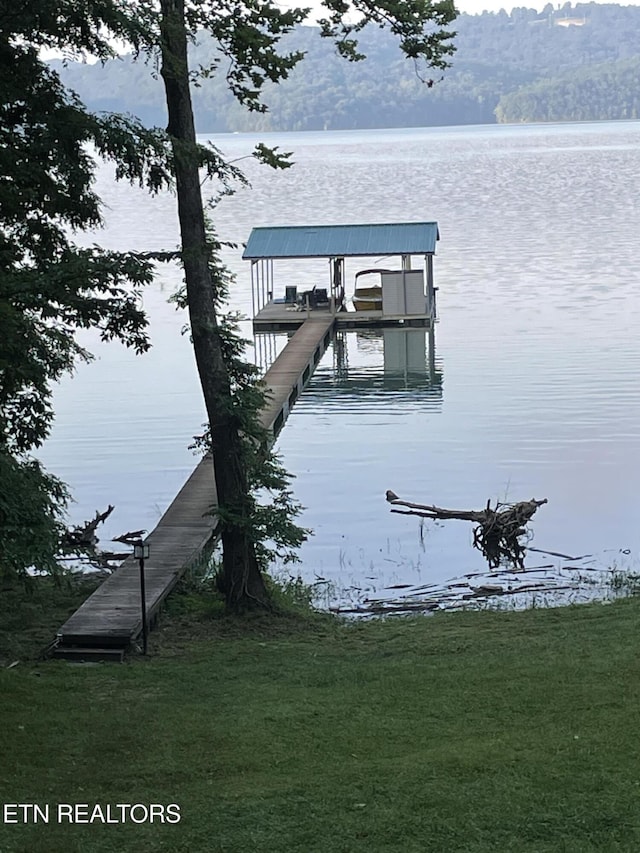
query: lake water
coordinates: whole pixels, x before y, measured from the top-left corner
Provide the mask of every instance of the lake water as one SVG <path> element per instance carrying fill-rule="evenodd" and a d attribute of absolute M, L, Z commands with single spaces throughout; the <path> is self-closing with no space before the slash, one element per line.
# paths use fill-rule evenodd
<path fill-rule="evenodd" d="M 417 520 L 392 514 L 383 496 L 389 487 L 405 499 L 453 508 L 481 509 L 488 500 L 549 499 L 534 519 L 535 547 L 571 555 L 593 554 L 593 565 L 634 568 L 640 547 L 640 383 L 640 269 L 637 258 L 640 229 L 640 122 L 567 125 L 503 126 L 217 137 L 213 141 L 233 159 L 243 158 L 260 139 L 294 153 L 295 167 L 279 174 L 244 160 L 252 186 L 223 201 L 215 214 L 220 237 L 240 244 L 256 225 L 438 220 L 441 237 L 434 266 L 439 312 L 432 369 L 406 380 L 385 381 L 382 333 L 348 333 L 329 349 L 277 442 L 286 466 L 296 475 L 295 492 L 306 508 L 302 521 L 317 532 L 302 549 L 301 573 L 306 579 L 353 589 L 340 600 L 384 597 L 394 585 L 445 585 L 454 577 L 483 571 L 483 558 L 471 548 L 471 527 L 460 521 L 419 526 Z M 181 330 L 185 318 L 165 301 L 179 281 L 178 271 L 164 267 L 143 299 L 151 317 L 152 352 L 139 359 L 117 345 L 97 345 L 89 333 L 83 339 L 98 357 L 56 390 L 56 424 L 41 456 L 48 468 L 70 484 L 76 497 L 71 516 L 77 522 L 112 502 L 117 507 L 102 538 L 155 524 L 196 462 L 187 446 L 204 418 L 193 357 Z M 88 239 L 113 248 L 166 249 L 179 241 L 174 201 L 168 194 L 155 198 L 112 180 L 111 170 L 101 170 L 97 189 L 105 201 L 106 230 Z M 231 304 L 249 314 L 251 309 L 250 271 L 239 250 L 226 252 L 227 263 L 238 274 Z M 326 275 L 325 265 L 308 265 L 276 263 L 276 288 Z M 555 562 L 532 553 L 529 566 Z M 347 261 L 347 281 L 363 265 Z"/>

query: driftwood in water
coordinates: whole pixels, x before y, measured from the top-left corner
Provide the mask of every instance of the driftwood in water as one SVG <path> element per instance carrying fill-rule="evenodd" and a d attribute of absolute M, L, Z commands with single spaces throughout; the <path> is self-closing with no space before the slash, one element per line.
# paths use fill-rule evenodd
<path fill-rule="evenodd" d="M 97 510 L 95 518 L 75 527 L 67 529 L 62 545 L 63 552 L 80 553 L 91 553 L 95 551 L 98 543 L 98 538 L 96 534 L 97 527 L 107 519 L 111 514 L 115 507 L 111 505 L 102 513 Z"/>
<path fill-rule="evenodd" d="M 526 501 L 510 504 L 497 502 L 495 508 L 491 508 L 489 500 L 484 510 L 474 511 L 452 510 L 430 505 L 424 505 L 402 500 L 389 489 L 386 494 L 386 499 L 394 506 L 391 512 L 440 520 L 458 519 L 475 523 L 473 545 L 480 550 L 488 561 L 490 568 L 496 568 L 502 564 L 508 564 L 520 568 L 524 568 L 525 545 L 520 541 L 528 532 L 526 527 L 539 506 L 546 504 L 548 499 Z"/>
<path fill-rule="evenodd" d="M 129 556 L 131 552 L 115 552 L 102 550 L 99 546 L 99 540 L 97 534 L 97 528 L 109 518 L 115 507 L 111 505 L 103 512 L 97 511 L 94 518 L 80 525 L 67 528 L 61 544 L 61 560 L 70 560 L 82 557 L 87 564 L 104 573 L 112 573 Z M 137 530 L 128 532 L 111 540 L 128 545 L 137 544 L 146 530 Z"/>

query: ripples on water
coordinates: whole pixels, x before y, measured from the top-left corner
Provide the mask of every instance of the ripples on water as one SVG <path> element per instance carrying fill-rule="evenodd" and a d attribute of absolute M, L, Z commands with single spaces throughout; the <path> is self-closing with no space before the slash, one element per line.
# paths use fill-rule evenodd
<path fill-rule="evenodd" d="M 640 168 L 640 124 L 434 129 L 400 131 L 275 135 L 270 141 L 294 152 L 295 167 L 279 175 L 248 164 L 253 187 L 223 202 L 217 213 L 221 237 L 242 243 L 255 225 L 438 219 L 441 235 L 435 266 L 440 321 L 436 329 L 435 360 L 420 376 L 384 376 L 384 341 L 380 334 L 350 333 L 327 353 L 278 441 L 285 463 L 297 476 L 294 490 L 307 509 L 302 521 L 317 532 L 302 550 L 302 574 L 378 596 L 387 585 L 438 583 L 483 569 L 481 556 L 471 550 L 471 528 L 462 522 L 428 523 L 421 534 L 416 520 L 391 514 L 383 496 L 388 487 L 407 499 L 464 509 L 480 508 L 490 499 L 550 498 L 534 520 L 536 546 L 569 554 L 595 553 L 603 566 L 620 561 L 633 564 L 639 549 L 637 485 L 640 479 L 640 365 L 637 248 L 640 220 L 637 185 Z M 180 328 L 185 319 L 164 301 L 179 279 L 176 271 L 160 270 L 159 286 L 146 294 L 155 346 L 151 354 L 139 359 L 115 346 L 98 347 L 99 360 L 60 387 L 56 402 L 58 421 L 43 456 L 47 466 L 71 483 L 78 501 L 73 513 L 78 520 L 111 502 L 117 506 L 108 534 L 155 524 L 195 462 L 186 446 L 204 418 L 192 356 Z M 168 197 L 151 200 L 129 187 L 114 184 L 106 169 L 97 187 L 107 203 L 107 231 L 98 239 L 112 248 L 164 249 L 177 243 L 174 201 Z M 326 275 L 326 263 L 276 265 L 276 286 Z M 232 299 L 234 307 L 250 311 L 249 271 L 237 252 L 226 258 L 239 277 Z M 258 138 L 239 135 L 214 140 L 234 158 L 250 150 Z M 347 261 L 348 277 L 358 269 L 357 261 Z"/>

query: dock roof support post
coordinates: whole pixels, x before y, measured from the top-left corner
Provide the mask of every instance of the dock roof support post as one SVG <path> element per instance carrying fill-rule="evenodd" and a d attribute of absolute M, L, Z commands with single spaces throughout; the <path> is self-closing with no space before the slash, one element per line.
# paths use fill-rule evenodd
<path fill-rule="evenodd" d="M 436 310 L 435 293 L 433 271 L 433 255 L 429 254 L 425 256 L 427 287 L 427 312 L 433 322 L 436 318 Z"/>
<path fill-rule="evenodd" d="M 339 301 L 341 305 L 344 298 L 344 273 L 345 257 L 335 257 L 331 259 L 333 264 L 332 281 L 332 314 L 336 313 L 335 305 Z"/>
<path fill-rule="evenodd" d="M 267 294 L 268 272 L 268 261 L 263 261 L 262 280 L 262 296 L 263 308 L 267 302 Z"/>
<path fill-rule="evenodd" d="M 269 301 L 273 300 L 274 296 L 273 273 L 273 259 L 270 258 L 267 263 L 267 296 Z"/>
<path fill-rule="evenodd" d="M 270 262 L 268 259 L 265 264 L 265 305 L 269 302 L 270 281 Z"/>
<path fill-rule="evenodd" d="M 334 266 L 333 268 L 334 259 L 329 257 L 329 281 L 330 287 L 329 291 L 330 295 L 330 310 L 332 315 L 335 314 L 335 294 L 334 271 Z"/>
<path fill-rule="evenodd" d="M 256 261 L 251 260 L 251 281 L 252 303 L 252 318 L 255 318 L 256 314 L 256 302 L 255 283 L 254 270 Z"/>
<path fill-rule="evenodd" d="M 329 259 L 330 269 L 330 287 L 331 299 L 330 303 L 332 316 L 336 314 L 336 306 L 340 292 L 343 290 L 343 272 L 344 258 L 340 257 L 332 257 Z"/>

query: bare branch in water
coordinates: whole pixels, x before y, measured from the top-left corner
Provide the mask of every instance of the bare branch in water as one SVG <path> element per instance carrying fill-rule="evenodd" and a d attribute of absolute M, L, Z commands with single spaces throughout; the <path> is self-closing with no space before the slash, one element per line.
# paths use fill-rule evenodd
<path fill-rule="evenodd" d="M 387 490 L 385 499 L 393 505 L 391 512 L 440 520 L 458 520 L 469 521 L 475 524 L 473 545 L 482 552 L 488 562 L 490 570 L 505 564 L 524 569 L 525 544 L 521 540 L 528 535 L 527 525 L 539 507 L 547 503 L 547 499 L 538 500 L 533 499 L 516 503 L 497 503 L 492 509 L 489 500 L 484 510 L 453 510 L 431 505 L 421 504 L 402 500 L 391 490 Z"/>

